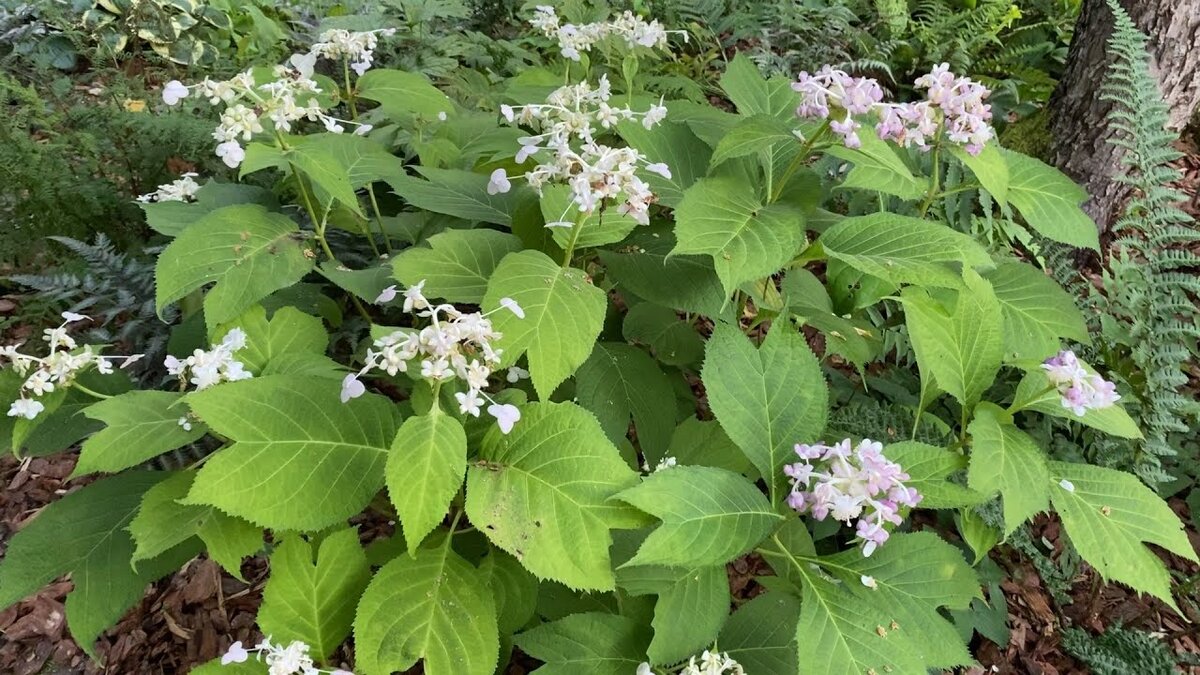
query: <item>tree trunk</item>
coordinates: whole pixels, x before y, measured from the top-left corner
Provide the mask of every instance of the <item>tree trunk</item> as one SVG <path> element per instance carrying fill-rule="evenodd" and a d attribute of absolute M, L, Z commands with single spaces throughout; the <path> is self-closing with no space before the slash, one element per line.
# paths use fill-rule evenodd
<path fill-rule="evenodd" d="M 1054 144 L 1052 162 L 1084 187 L 1091 197 L 1083 206 L 1102 231 L 1107 230 L 1124 200 L 1126 189 L 1112 178 L 1119 169 L 1117 149 L 1106 141 L 1112 135 L 1105 122 L 1111 105 L 1098 96 L 1111 58 L 1106 45 L 1112 30 L 1113 18 L 1105 0 L 1084 0 L 1062 78 L 1049 104 L 1049 127 Z M 1170 129 L 1179 131 L 1187 124 L 1200 103 L 1200 0 L 1119 0 L 1136 25 L 1148 35 L 1152 70 L 1170 110 Z"/>

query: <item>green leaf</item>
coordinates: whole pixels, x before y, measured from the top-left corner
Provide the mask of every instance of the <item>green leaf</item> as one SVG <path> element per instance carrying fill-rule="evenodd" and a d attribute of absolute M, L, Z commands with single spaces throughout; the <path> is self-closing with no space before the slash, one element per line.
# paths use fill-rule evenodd
<path fill-rule="evenodd" d="M 395 118 L 407 113 L 416 113 L 430 118 L 437 117 L 439 113 L 449 113 L 453 111 L 453 104 L 447 96 L 431 84 L 427 78 L 420 74 L 390 69 L 372 69 L 357 80 L 357 93 L 358 97 L 378 102 L 385 113 L 390 117 Z"/>
<path fill-rule="evenodd" d="M 1077 551 L 1104 579 L 1118 581 L 1140 592 L 1149 593 L 1176 608 L 1170 589 L 1172 577 L 1157 554 L 1142 543 L 1153 544 L 1193 562 L 1197 561 L 1197 557 L 1178 517 L 1166 503 L 1133 475 L 1112 469 L 1082 464 L 1050 462 L 1049 479 L 1057 483 L 1049 486 L 1050 499 Z"/>
<path fill-rule="evenodd" d="M 635 347 L 621 343 L 598 343 L 587 361 L 580 367 L 576 376 L 576 399 L 579 405 L 595 414 L 609 439 L 615 444 L 627 437 L 631 415 L 636 426 L 639 447 L 650 454 L 660 455 L 669 445 L 675 417 L 675 399 L 670 381 L 650 356 Z"/>
<path fill-rule="evenodd" d="M 294 375 L 280 375 L 228 383 L 188 395 L 193 411 L 233 444 L 213 455 L 200 470 L 187 500 L 192 504 L 212 504 L 227 513 L 273 529 L 316 531 L 340 522 L 360 512 L 383 486 L 386 457 L 397 428 L 395 407 L 385 398 L 369 394 L 342 404 L 338 383 Z"/>
<path fill-rule="evenodd" d="M 217 209 L 227 206 L 239 204 L 258 204 L 270 210 L 277 210 L 279 205 L 275 197 L 270 191 L 258 186 L 210 181 L 197 190 L 194 202 L 169 201 L 139 204 L 146 216 L 147 224 L 158 233 L 173 237 L 177 235 L 197 220 Z"/>
<path fill-rule="evenodd" d="M 536 675 L 628 675 L 636 671 L 639 664 L 644 661 L 649 639 L 648 631 L 632 619 L 617 615 L 592 612 L 573 614 L 552 623 L 547 623 L 516 636 L 515 643 L 522 651 L 546 663 L 535 671 Z"/>
<path fill-rule="evenodd" d="M 494 601 L 479 571 L 452 551 L 448 543 L 435 549 L 421 549 L 413 556 L 400 556 L 382 567 L 370 582 L 358 606 L 354 627 L 358 671 L 365 675 L 387 675 L 395 671 L 406 671 L 423 658 L 427 675 L 493 675 L 500 649 Z"/>
<path fill-rule="evenodd" d="M 611 590 L 614 584 L 609 555 L 610 527 L 629 526 L 632 516 L 626 510 L 607 502 L 609 498 L 638 479 L 606 437 L 593 415 L 570 403 L 535 403 L 521 407 L 521 419 L 507 436 L 494 426 L 483 439 L 478 460 L 468 467 L 465 509 L 471 523 L 499 547 L 516 557 L 526 568 L 540 578 L 557 580 L 573 588 Z"/>
<path fill-rule="evenodd" d="M 862 144 L 860 148 L 854 149 L 835 143 L 825 151 L 830 155 L 853 163 L 853 167 L 845 176 L 839 187 L 867 190 L 895 196 L 907 201 L 914 201 L 925 196 L 929 188 L 928 178 L 914 175 L 892 145 L 878 138 L 874 133 L 864 132 L 859 134 Z"/>
<path fill-rule="evenodd" d="M 645 301 L 631 308 L 626 315 L 622 325 L 623 337 L 628 341 L 647 345 L 652 349 L 656 358 L 664 364 L 678 366 L 691 366 L 700 362 L 703 356 L 704 344 L 695 327 L 684 321 L 671 309 Z"/>
<path fill-rule="evenodd" d="M 1034 266 L 1018 262 L 1010 262 L 999 265 L 984 276 L 992 286 L 1003 313 L 1004 347 L 1005 354 L 1017 358 L 1043 359 L 1056 353 L 1063 338 L 1087 344 L 1090 340 L 1085 322 L 1072 296 L 1062 289 L 1057 283 Z"/>
<path fill-rule="evenodd" d="M 531 574 L 513 557 L 497 549 L 491 549 L 481 562 L 479 570 L 487 585 L 491 589 L 497 610 L 499 632 L 503 635 L 509 635 L 527 624 L 535 614 L 539 585 L 537 579 Z"/>
<path fill-rule="evenodd" d="M 647 455 L 647 461 L 652 467 L 665 457 L 674 457 L 680 465 L 700 465 L 721 468 L 753 478 L 757 478 L 757 472 L 746 456 L 728 437 L 717 421 L 703 421 L 692 416 L 679 424 L 672 435 L 670 444 L 664 456 Z"/>
<path fill-rule="evenodd" d="M 945 509 L 978 504 L 986 500 L 986 496 L 957 483 L 947 480 L 952 475 L 967 468 L 967 458 L 957 452 L 913 441 L 904 441 L 886 446 L 885 453 L 888 459 L 899 464 L 911 478 L 904 482 L 907 487 L 914 488 L 923 496 L 919 508 Z"/>
<path fill-rule="evenodd" d="M 661 520 L 662 524 L 649 535 L 634 557 L 622 566 L 655 565 L 690 567 L 724 564 L 753 549 L 784 518 L 772 510 L 771 505 L 754 484 L 743 476 L 721 469 L 696 466 L 679 466 L 650 474 L 639 485 L 619 493 L 616 497 Z"/>
<path fill-rule="evenodd" d="M 913 284 L 957 288 L 962 285 L 959 273 L 953 266 L 961 265 L 974 267 L 991 265 L 990 255 L 974 239 L 940 224 L 885 212 L 879 212 L 870 215 L 845 218 L 825 232 L 818 242 L 829 257 L 840 261 L 860 271 L 896 284 Z"/>
<path fill-rule="evenodd" d="M 395 192 L 415 207 L 472 221 L 481 221 L 511 227 L 516 213 L 536 199 L 536 193 L 524 186 L 514 186 L 508 193 L 487 194 L 488 176 L 468 171 L 418 167 L 417 171 L 428 180 L 424 180 L 411 176 L 397 176 L 388 180 Z"/>
<path fill-rule="evenodd" d="M 392 263 L 395 278 L 408 287 L 425 280 L 424 293 L 431 297 L 442 298 L 449 302 L 480 303 L 486 293 L 488 281 L 505 256 L 521 250 L 521 242 L 515 235 L 488 229 L 450 230 L 434 235 L 428 239 L 428 247 L 413 247 L 406 249 L 395 256 Z"/>
<path fill-rule="evenodd" d="M 361 189 L 372 183 L 379 181 L 390 181 L 395 178 L 406 176 L 403 160 L 393 155 L 377 143 L 367 138 L 353 134 L 323 133 L 297 137 L 292 143 L 295 148 L 310 148 L 325 154 L 343 170 L 352 190 Z"/>
<path fill-rule="evenodd" d="M 773 115 L 757 114 L 742 120 L 723 137 L 717 145 L 710 160 L 710 168 L 715 167 L 729 159 L 751 155 L 769 148 L 778 143 L 785 142 L 798 143 L 797 138 L 787 124 Z"/>
<path fill-rule="evenodd" d="M 671 255 L 675 236 L 669 231 L 652 226 L 635 232 L 630 239 L 628 252 L 599 251 L 600 258 L 620 288 L 627 289 L 639 297 L 656 304 L 686 312 L 697 313 L 712 317 L 719 316 L 726 301 L 725 292 L 710 260 L 702 256 Z"/>
<path fill-rule="evenodd" d="M 1076 416 L 1073 411 L 1062 406 L 1060 394 L 1054 389 L 1048 390 L 1049 384 L 1044 371 L 1039 368 L 1028 372 L 1018 385 L 1014 400 L 1023 403 L 1022 409 L 1029 410 L 1073 421 L 1120 438 L 1141 439 L 1143 435 L 1136 421 L 1119 405 L 1115 405 L 1100 409 L 1087 409 L 1084 416 Z M 1081 363 L 1087 372 L 1094 375 L 1098 372 L 1093 367 Z"/>
<path fill-rule="evenodd" d="M 578 222 L 574 228 L 560 227 L 550 228 L 552 239 L 564 250 L 570 246 L 570 242 L 575 238 L 577 250 L 621 242 L 639 225 L 632 217 L 618 213 L 615 209 L 597 210 L 589 214 L 581 214 L 573 199 L 572 189 L 566 185 L 551 185 L 543 188 L 540 203 L 541 214 L 546 223 L 559 222 Z"/>
<path fill-rule="evenodd" d="M 1059 171 L 1035 158 L 1004 149 L 1003 153 L 1009 169 L 1009 182 L 1008 201 L 1018 209 L 1028 224 L 1039 233 L 1050 239 L 1078 247 L 1099 250 L 1098 227 L 1079 205 L 1087 199 L 1087 193 L 1080 187 Z"/>
<path fill-rule="evenodd" d="M 955 516 L 955 522 L 959 533 L 963 540 L 971 549 L 975 556 L 972 563 L 975 567 L 986 558 L 988 552 L 1001 541 L 1002 533 L 997 529 L 989 525 L 973 509 L 963 508 Z"/>
<path fill-rule="evenodd" d="M 209 326 L 231 320 L 255 303 L 276 291 L 300 281 L 314 264 L 307 256 L 302 234 L 294 222 L 282 214 L 272 213 L 258 205 L 238 205 L 216 210 L 193 223 L 161 252 L 156 267 L 156 299 L 158 311 L 209 283 L 216 283 L 205 296 L 204 309 Z"/>
<path fill-rule="evenodd" d="M 797 671 L 798 656 L 796 640 L 796 628 L 800 613 L 800 601 L 787 593 L 770 592 L 754 598 L 737 609 L 729 618 L 721 632 L 718 643 L 721 649 L 743 666 L 747 673 L 770 673 L 774 675 L 795 675 Z"/>
<path fill-rule="evenodd" d="M 998 492 L 1002 496 L 1006 536 L 1028 519 L 1047 509 L 1048 503 L 1049 469 L 1045 455 L 1032 438 L 1014 426 L 1006 412 L 991 404 L 980 404 L 968 428 L 972 441 L 968 483 L 971 489 L 987 494 Z"/>
<path fill-rule="evenodd" d="M 797 207 L 781 202 L 765 205 L 753 188 L 734 178 L 708 178 L 698 182 L 688 190 L 675 213 L 677 243 L 671 254 L 707 254 L 712 256 L 715 268 L 728 296 L 743 283 L 774 274 L 791 260 L 799 247 L 806 241 L 803 214 Z"/>
<path fill-rule="evenodd" d="M 189 413 L 185 405 L 175 406 L 183 396 L 178 393 L 159 391 L 130 391 L 114 397 L 99 401 L 84 409 L 84 414 L 105 424 L 105 428 L 85 441 L 72 477 L 98 472 L 115 473 L 141 464 L 159 455 L 191 443 L 205 435 L 207 428 L 198 421 L 193 421 L 191 431 L 186 431 L 178 422 Z"/>
<path fill-rule="evenodd" d="M 923 289 L 907 288 L 902 295 L 908 332 L 919 363 L 933 375 L 939 387 L 952 395 L 968 410 L 975 405 L 993 382 L 1002 362 L 1002 324 L 1000 306 L 988 282 L 971 270 L 966 270 L 965 287 L 959 292 L 954 308 L 949 311 L 930 297 Z"/>
<path fill-rule="evenodd" d="M 939 612 L 939 607 L 964 608 L 979 594 L 977 579 L 957 549 L 930 533 L 897 534 L 868 559 L 855 549 L 817 560 L 839 583 L 809 568 L 805 560 L 799 560 L 805 590 L 796 635 L 800 657 L 799 670 L 800 675 L 861 675 L 868 672 L 923 673 L 971 663 L 972 658 L 951 624 Z M 876 588 L 869 588 L 862 583 L 863 575 L 873 578 Z"/>
<path fill-rule="evenodd" d="M 683 660 L 711 646 L 727 617 L 731 600 L 728 577 L 724 566 L 714 566 L 689 569 L 649 566 L 622 569 L 618 574 L 618 584 L 634 597 L 652 594 L 657 596 L 652 624 L 654 636 L 647 650 L 651 664 L 672 664 Z"/>
<path fill-rule="evenodd" d="M 198 666 L 189 672 L 189 675 L 268 675 L 268 666 L 264 663 L 251 658 L 243 663 L 222 664 L 218 658 Z"/>
<path fill-rule="evenodd" d="M 75 586 L 67 597 L 66 608 L 68 626 L 77 643 L 94 658 L 93 643 L 99 634 L 141 599 L 147 584 L 169 572 L 192 555 L 191 551 L 149 564 L 136 572 L 129 563 L 135 546 L 125 528 L 137 510 L 144 493 L 162 479 L 164 474 L 156 472 L 131 471 L 97 481 L 48 505 L 30 522 L 12 537 L 0 566 L 0 607 L 7 608 L 59 576 L 70 573 Z"/>
<path fill-rule="evenodd" d="M 371 577 L 370 566 L 355 529 L 345 528 L 334 532 L 323 538 L 318 548 L 296 535 L 286 535 L 270 556 L 270 575 L 263 591 L 263 599 L 257 617 L 261 630 L 285 645 L 297 639 L 308 644 L 315 659 L 324 660 L 332 654 L 350 633 L 356 606 Z"/>
<path fill-rule="evenodd" d="M 343 166 L 344 155 L 336 153 L 328 148 L 328 144 L 302 143 L 291 148 L 284 153 L 284 157 L 295 171 L 304 174 L 316 189 L 318 201 L 324 211 L 332 208 L 332 201 L 340 202 L 359 216 L 365 216 L 357 197 L 347 167 Z"/>
<path fill-rule="evenodd" d="M 246 333 L 246 346 L 236 353 L 236 359 L 244 364 L 249 371 L 260 375 L 266 373 L 271 366 L 288 356 L 301 354 L 323 356 L 328 346 L 329 337 L 321 320 L 291 307 L 279 308 L 268 321 L 266 310 L 260 306 L 254 306 L 232 321 L 220 327 L 214 332 L 212 340 L 218 344 L 232 328 L 240 328 Z"/>
<path fill-rule="evenodd" d="M 241 579 L 241 560 L 260 551 L 263 546 L 263 531 L 240 518 L 226 515 L 213 507 L 181 504 L 194 482 L 195 471 L 179 471 L 146 491 L 137 514 L 130 523 L 128 529 L 136 546 L 130 561 L 136 566 L 140 561 L 153 559 L 195 536 L 204 542 L 210 557 L 219 564 L 230 574 Z"/>
<path fill-rule="evenodd" d="M 351 293 L 364 302 L 374 304 L 382 291 L 387 287 L 393 284 L 393 269 L 390 261 L 385 261 L 360 269 L 351 269 L 343 265 L 337 264 L 332 261 L 326 261 L 318 266 L 317 271 L 323 276 L 342 289 Z"/>
<path fill-rule="evenodd" d="M 444 518 L 454 497 L 462 485 L 466 469 L 467 439 L 461 423 L 435 406 L 427 414 L 408 418 L 401 426 L 392 444 L 386 467 L 386 476 L 389 495 L 396 508 L 410 555 L 416 550 L 422 541 Z"/>
<path fill-rule="evenodd" d="M 702 378 L 714 414 L 727 434 L 768 481 L 773 499 L 783 487 L 782 467 L 793 456 L 795 443 L 812 442 L 820 437 L 825 425 L 828 409 L 828 391 L 819 364 L 801 335 L 786 322 L 776 322 L 760 348 L 755 349 L 752 343 L 734 327 L 718 324 L 708 342 Z"/>
<path fill-rule="evenodd" d="M 493 325 L 503 336 L 495 345 L 504 350 L 504 365 L 510 365 L 527 352 L 532 381 L 540 398 L 548 399 L 558 385 L 573 374 L 591 353 L 602 327 L 607 301 L 604 291 L 594 286 L 583 271 L 568 267 L 561 267 L 541 252 L 529 250 L 510 254 L 503 259 L 490 280 L 482 305 L 486 308 L 498 308 L 503 297 L 513 298 L 523 310 L 526 317 L 521 318 L 505 308 L 492 316 Z"/>
<path fill-rule="evenodd" d="M 785 77 L 776 77 L 769 80 L 764 78 L 759 69 L 743 52 L 738 52 L 728 65 L 720 80 L 720 85 L 741 115 L 747 116 L 761 114 L 768 115 L 785 120 L 794 119 L 794 111 L 798 101 L 797 95 L 791 88 L 791 82 Z"/>
<path fill-rule="evenodd" d="M 651 130 L 646 130 L 639 121 L 623 121 L 617 125 L 617 130 L 629 145 L 644 154 L 650 162 L 664 163 L 670 168 L 671 178 L 648 172 L 643 176 L 660 203 L 671 208 L 676 208 L 683 198 L 684 192 L 697 181 L 706 175 L 711 149 L 684 124 L 672 123 L 668 114 L 668 121 L 657 126 Z"/>
<path fill-rule="evenodd" d="M 956 145 L 952 145 L 950 149 L 952 155 L 969 169 L 983 187 L 993 197 L 1002 204 L 1006 204 L 1008 199 L 1009 179 L 1009 167 L 1005 156 L 997 143 L 988 143 L 978 155 L 972 155 Z"/>

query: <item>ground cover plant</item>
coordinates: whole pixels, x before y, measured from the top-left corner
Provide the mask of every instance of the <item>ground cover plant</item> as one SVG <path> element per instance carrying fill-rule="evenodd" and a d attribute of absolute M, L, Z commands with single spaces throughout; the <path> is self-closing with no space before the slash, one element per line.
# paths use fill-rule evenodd
<path fill-rule="evenodd" d="M 1061 457 L 1033 429 L 1048 423 L 1130 443 L 1142 440 L 1124 381 L 1080 357 L 1093 338 L 1075 297 L 1038 266 L 1030 241 L 1098 251 L 1097 228 L 1079 207 L 1086 195 L 1052 166 L 999 145 L 986 85 L 939 63 L 900 87 L 830 66 L 767 78 L 745 53 L 734 55 L 714 83 L 720 96 L 667 96 L 690 32 L 631 12 L 531 7 L 524 40 L 539 64 L 474 78 L 472 95 L 453 99 L 421 73 L 380 66 L 375 57 L 397 31 L 326 27 L 301 51 L 230 76 L 165 81 L 152 115 L 213 120 L 211 156 L 234 180 L 188 172 L 138 198 L 148 226 L 166 241 L 154 261 L 154 312 L 180 320 L 147 361 L 137 339 L 87 342 L 102 317 L 79 305 L 27 343 L 2 348 L 0 437 L 19 455 L 47 455 L 83 442 L 74 475 L 85 485 L 51 504 L 10 540 L 0 567 L 0 606 L 9 606 L 66 573 L 75 581 L 65 609 L 70 633 L 85 651 L 141 597 L 146 585 L 204 554 L 238 578 L 245 558 L 264 554 L 270 562 L 255 644 L 233 643 L 196 673 L 324 673 L 470 675 L 502 672 L 516 652 L 538 662 L 538 674 L 919 673 L 973 664 L 968 642 L 991 583 L 987 552 L 1042 512 L 1055 513 L 1073 550 L 1103 577 L 1176 607 L 1171 575 L 1151 545 L 1196 561 L 1178 516 L 1135 474 Z M 733 609 L 726 565 L 749 555 L 766 562 L 761 593 Z M 392 537 L 363 542 L 352 524 L 368 517 L 395 524 Z M 1076 649 L 1100 661 L 1104 654 L 1075 635 Z"/>

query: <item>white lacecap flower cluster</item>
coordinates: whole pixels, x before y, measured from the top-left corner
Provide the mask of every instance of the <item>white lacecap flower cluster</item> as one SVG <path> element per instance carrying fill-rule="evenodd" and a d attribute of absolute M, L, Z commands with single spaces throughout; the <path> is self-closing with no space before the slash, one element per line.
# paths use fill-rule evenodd
<path fill-rule="evenodd" d="M 395 29 L 387 28 L 371 31 L 355 32 L 342 29 L 334 29 L 323 32 L 319 37 L 319 41 L 311 46 L 310 53 L 335 61 L 346 59 L 351 69 L 361 76 L 372 66 L 373 52 L 377 46 L 379 36 L 389 37 L 395 34 Z"/>
<path fill-rule="evenodd" d="M 1109 408 L 1122 398 L 1116 393 L 1116 385 L 1097 374 L 1090 374 L 1078 360 L 1073 351 L 1064 350 L 1045 361 L 1042 366 L 1051 385 L 1055 387 L 1061 396 L 1061 405 L 1078 416 L 1084 416 L 1088 410 Z"/>
<path fill-rule="evenodd" d="M 889 538 L 886 524 L 899 525 L 902 521 L 899 510 L 916 506 L 923 499 L 916 489 L 907 487 L 902 483 L 910 478 L 900 465 L 885 458 L 882 444 L 866 438 L 853 448 L 850 438 L 831 446 L 799 444 L 794 448 L 801 461 L 784 467 L 784 473 L 793 481 L 787 504 L 801 514 L 810 514 L 819 521 L 831 515 L 834 519 L 849 524 L 857 518 L 856 534 L 864 542 L 863 555 L 869 556 Z"/>
<path fill-rule="evenodd" d="M 508 434 L 520 417 L 519 408 L 510 404 L 499 404 L 484 392 L 495 367 L 501 362 L 502 350 L 492 346 L 501 336 L 487 316 L 497 311 L 510 311 L 523 320 L 524 310 L 512 298 L 501 298 L 499 307 L 487 313 L 463 313 L 450 304 L 431 304 L 423 294 L 424 280 L 403 291 L 403 310 L 430 320 L 430 325 L 418 330 L 398 330 L 375 340 L 366 354 L 364 367 L 358 372 L 347 375 L 343 381 L 341 396 L 343 402 L 365 394 L 365 387 L 358 378 L 376 369 L 391 375 L 409 371 L 411 365 L 419 363 L 419 376 L 434 385 L 457 379 L 467 384 L 467 391 L 454 393 L 461 413 L 478 417 L 485 402 L 490 404 L 486 410 L 494 418 L 503 433 Z M 375 299 L 378 304 L 391 303 L 400 293 L 395 286 L 389 286 Z M 530 375 L 524 369 L 513 367 L 508 370 L 507 380 L 513 383 Z"/>
<path fill-rule="evenodd" d="M 992 115 L 990 107 L 984 101 L 991 94 L 985 86 L 966 77 L 956 77 L 945 63 L 915 81 L 915 86 L 926 91 L 926 100 L 909 103 L 883 103 L 883 89 L 876 79 L 853 76 L 827 65 L 814 75 L 802 71 L 793 89 L 801 94 L 802 100 L 796 114 L 803 118 L 830 119 L 830 130 L 841 136 L 846 147 L 857 148 L 862 144 L 858 134 L 861 124 L 854 116 L 875 112 L 880 118 L 874 130 L 881 139 L 894 141 L 905 147 L 914 146 L 928 152 L 941 130 L 951 142 L 964 146 L 968 154 L 977 155 L 995 134 L 990 122 Z"/>
<path fill-rule="evenodd" d="M 371 125 L 336 118 L 325 113 L 317 97 L 322 91 L 312 76 L 318 57 L 350 59 L 353 68 L 361 75 L 369 66 L 378 35 L 391 35 L 395 29 L 382 29 L 374 31 L 358 33 L 337 30 L 325 32 L 308 53 L 292 55 L 287 63 L 274 66 L 274 81 L 257 84 L 252 70 L 247 70 L 226 81 L 215 81 L 207 78 L 198 84 L 188 86 L 177 80 L 168 81 L 162 92 L 164 103 L 173 106 L 189 96 L 193 89 L 212 105 L 226 105 L 212 137 L 218 142 L 215 153 L 230 168 L 237 168 L 246 157 L 243 144 L 265 130 L 264 120 L 269 121 L 277 132 L 289 132 L 294 122 L 304 119 L 321 122 L 328 132 L 344 133 L 346 124 L 357 126 L 354 133 L 365 134 L 371 130 Z"/>
<path fill-rule="evenodd" d="M 56 328 L 48 328 L 43 331 L 43 339 L 48 345 L 47 356 L 35 357 L 17 351 L 21 345 L 0 346 L 0 357 L 8 360 L 13 370 L 27 379 L 21 385 L 18 399 L 12 402 L 6 415 L 32 420 L 45 410 L 45 405 L 37 399 L 59 389 L 71 386 L 80 373 L 92 367 L 102 374 L 111 374 L 114 370 L 113 361 L 121 361 L 120 368 L 125 368 L 140 359 L 143 355 L 119 356 L 103 356 L 95 346 L 85 344 L 81 349 L 67 330 L 67 324 L 91 319 L 87 316 L 71 312 L 64 312 L 60 315 L 65 321 Z"/>
<path fill-rule="evenodd" d="M 252 654 L 268 667 L 268 675 L 354 675 L 350 672 L 342 669 L 326 670 L 316 667 L 312 658 L 309 654 L 310 646 L 302 641 L 294 641 L 286 645 L 273 643 L 269 635 L 253 648 L 247 648 L 239 641 L 233 643 L 221 658 L 221 666 L 246 662 Z"/>
<path fill-rule="evenodd" d="M 245 369 L 245 365 L 234 358 L 234 354 L 245 347 L 247 336 L 241 328 L 233 328 L 217 343 L 208 350 L 195 349 L 185 360 L 169 355 L 164 360 L 164 366 L 169 374 L 178 377 L 183 385 L 192 384 L 198 391 L 223 382 L 244 380 L 252 378 L 253 374 Z"/>
<path fill-rule="evenodd" d="M 679 675 L 746 675 L 743 667 L 726 653 L 706 650 L 699 657 L 693 656 L 677 671 Z M 655 671 L 649 663 L 642 662 L 637 668 L 636 675 L 654 675 Z"/>
<path fill-rule="evenodd" d="M 657 20 L 647 21 L 629 11 L 609 21 L 584 24 L 563 23 L 553 6 L 543 5 L 536 7 L 534 15 L 528 23 L 546 37 L 557 40 L 563 57 L 580 62 L 582 52 L 590 51 L 595 44 L 609 37 L 614 37 L 623 41 L 629 49 L 639 46 L 651 49 L 667 47 L 668 36 L 673 33 L 681 34 L 686 43 L 688 37 L 687 32 L 680 30 L 667 31 Z"/>
<path fill-rule="evenodd" d="M 165 202 L 169 201 L 184 202 L 191 202 L 195 200 L 197 191 L 202 187 L 193 179 L 199 175 L 193 172 L 183 173 L 181 178 L 170 183 L 159 185 L 156 191 L 138 196 L 137 201 L 144 203 Z"/>
<path fill-rule="evenodd" d="M 544 150 L 553 154 L 524 175 L 530 186 L 540 194 L 543 186 L 550 183 L 564 183 L 570 186 L 579 213 L 590 213 L 609 200 L 619 202 L 618 211 L 645 225 L 649 223 L 649 206 L 656 200 L 649 186 L 637 173 L 639 168 L 670 179 L 671 173 L 666 164 L 651 162 L 636 149 L 611 147 L 595 141 L 596 128 L 610 129 L 620 121 L 640 118 L 645 129 L 651 129 L 663 121 L 667 111 L 661 102 L 640 113 L 627 108 L 610 105 L 612 93 L 608 77 L 603 75 L 597 87 L 587 82 L 561 87 L 550 94 L 545 103 L 513 107 L 502 104 L 500 113 L 508 123 L 529 126 L 542 133 L 517 139 L 522 148 L 516 154 L 516 163 L 521 164 Z M 498 169 L 492 174 L 488 189 L 489 193 L 507 192 L 511 186 L 505 169 Z M 569 204 L 559 220 L 547 223 L 546 227 L 573 227 L 574 223 L 566 217 L 571 209 Z"/>

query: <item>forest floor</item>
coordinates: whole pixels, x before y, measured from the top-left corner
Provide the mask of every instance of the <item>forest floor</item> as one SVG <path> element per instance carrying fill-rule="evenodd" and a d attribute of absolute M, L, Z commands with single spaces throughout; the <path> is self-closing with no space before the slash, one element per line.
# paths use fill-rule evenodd
<path fill-rule="evenodd" d="M 177 675 L 220 655 L 235 639 L 250 645 L 262 637 L 254 624 L 268 567 L 262 558 L 248 558 L 241 569 L 245 582 L 234 578 L 210 560 L 198 557 L 180 571 L 150 586 L 140 603 L 98 641 L 97 652 L 105 666 L 91 661 L 70 638 L 65 623 L 64 600 L 72 582 L 60 580 L 0 614 L 0 673 L 15 675 Z M 1063 651 L 1059 636 L 1064 620 L 1097 633 L 1116 623 L 1164 636 L 1178 653 L 1200 654 L 1200 616 L 1191 603 L 1184 603 L 1187 620 L 1164 605 L 1115 585 L 1101 585 L 1093 571 L 1085 569 L 1069 581 L 1068 602 L 1059 602 L 1031 564 L 1002 546 L 992 555 L 1010 574 L 1002 584 L 1008 607 L 1009 644 L 999 645 L 978 636 L 972 646 L 982 666 L 967 674 L 1079 675 L 1090 671 Z M 76 459 L 72 454 L 21 461 L 6 454 L 0 461 L 0 556 L 9 537 L 46 505 L 80 484 L 64 485 Z M 771 573 L 762 561 L 751 556 L 731 563 L 728 569 L 735 602 L 744 601 L 762 591 L 754 577 Z M 1042 517 L 1035 523 L 1034 536 L 1061 553 L 1058 522 Z M 1197 575 L 1200 569 L 1184 560 L 1163 555 L 1174 570 L 1185 576 Z M 364 540 L 389 535 L 386 523 L 361 523 Z M 533 665 L 511 664 L 505 675 L 525 675 Z M 1190 522 L 1185 504 L 1175 499 L 1171 504 L 1186 522 Z M 1200 534 L 1189 528 L 1192 545 L 1200 551 Z"/>

